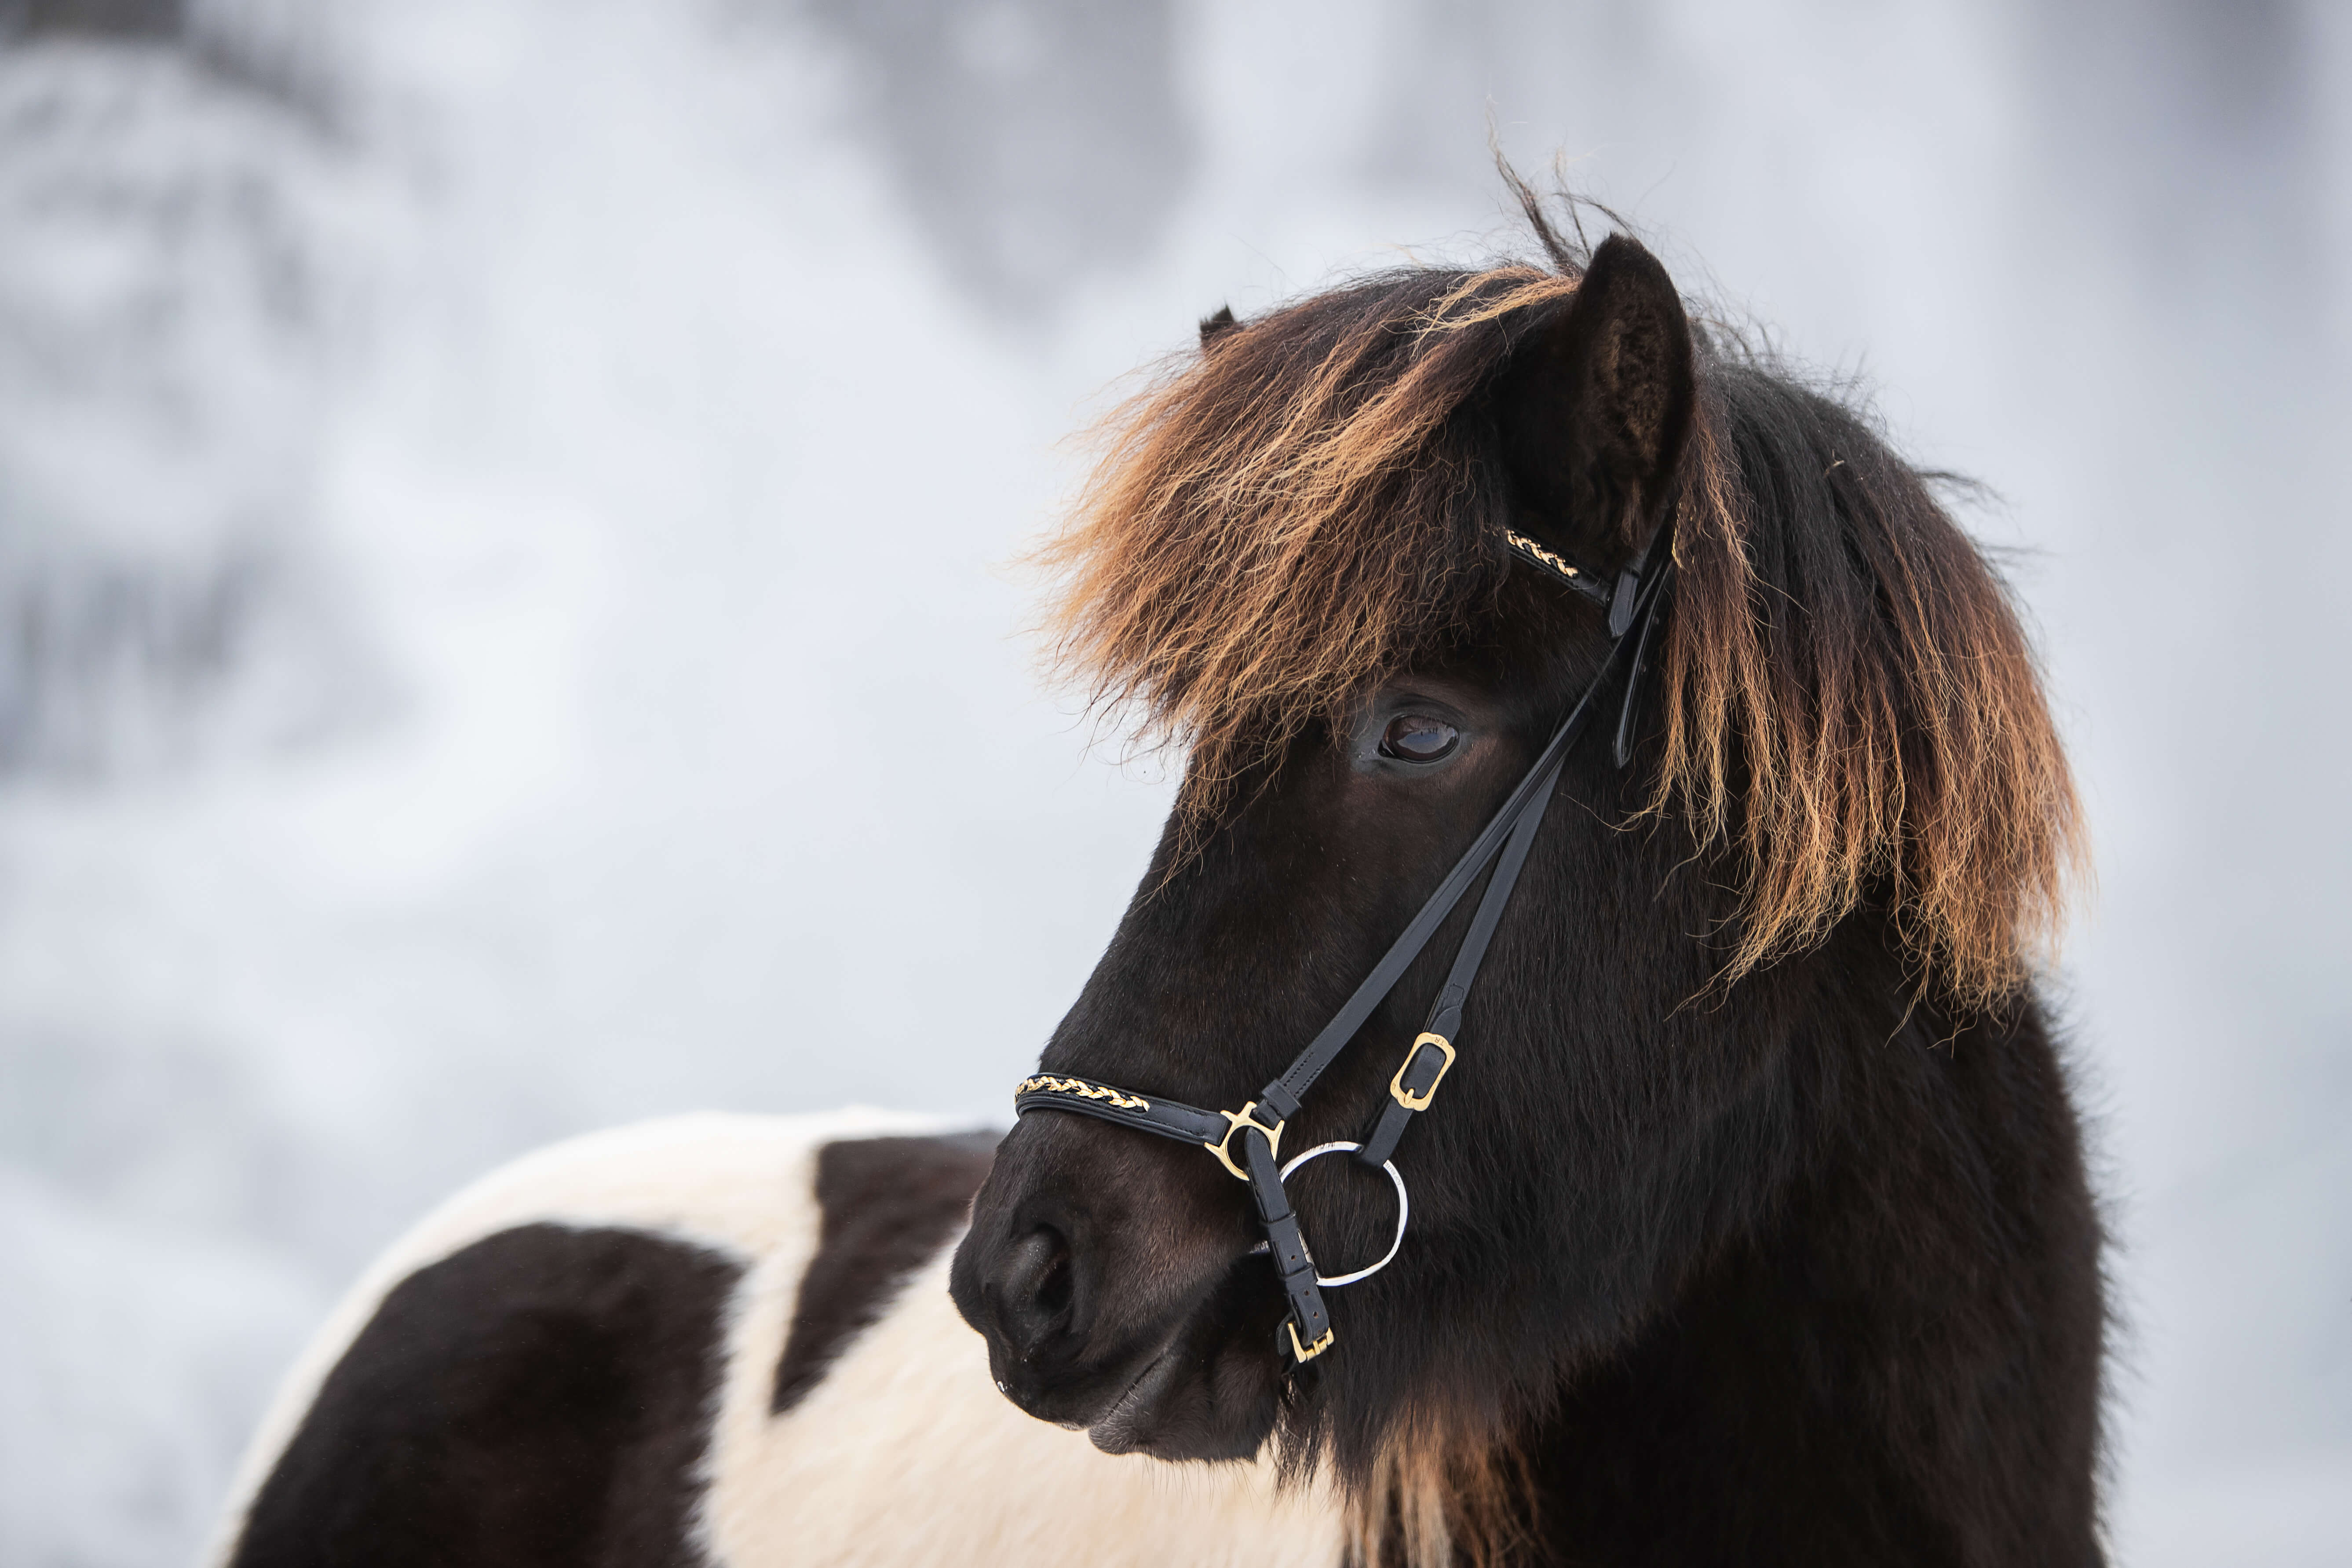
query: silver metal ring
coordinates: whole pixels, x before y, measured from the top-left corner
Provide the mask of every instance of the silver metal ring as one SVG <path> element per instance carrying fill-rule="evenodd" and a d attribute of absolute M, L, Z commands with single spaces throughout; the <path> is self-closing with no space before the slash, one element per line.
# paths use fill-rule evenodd
<path fill-rule="evenodd" d="M 1400 1204 L 1395 1237 L 1386 1254 L 1366 1268 L 1337 1277 L 1317 1276 L 1317 1284 L 1323 1288 L 1334 1288 L 1360 1281 L 1383 1269 L 1397 1255 L 1406 1231 L 1409 1215 L 1409 1200 L 1406 1185 L 1391 1161 L 1385 1161 L 1381 1167 L 1394 1186 Z M 1320 1144 L 1299 1153 L 1280 1167 L 1279 1177 L 1286 1183 L 1295 1170 L 1318 1157 L 1333 1152 L 1353 1152 L 1363 1148 L 1360 1142 L 1340 1141 Z"/>

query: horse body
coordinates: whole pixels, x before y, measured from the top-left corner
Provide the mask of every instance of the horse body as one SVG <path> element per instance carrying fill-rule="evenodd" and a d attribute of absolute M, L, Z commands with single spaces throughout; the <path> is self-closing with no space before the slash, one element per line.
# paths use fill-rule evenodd
<path fill-rule="evenodd" d="M 981 1341 L 953 1315 L 943 1274 L 992 1139 L 950 1138 L 923 1118 L 856 1111 L 806 1118 L 693 1115 L 583 1137 L 526 1157 L 451 1198 L 373 1263 L 296 1365 L 250 1448 L 213 1562 L 239 1568 L 280 1564 L 578 1564 L 849 1565 L 1016 1561 L 1041 1564 L 1326 1563 L 1339 1557 L 1339 1516 L 1328 1491 L 1277 1490 L 1269 1466 L 1174 1468 L 1103 1454 L 1082 1436 L 1028 1420 L 989 1386 Z"/>

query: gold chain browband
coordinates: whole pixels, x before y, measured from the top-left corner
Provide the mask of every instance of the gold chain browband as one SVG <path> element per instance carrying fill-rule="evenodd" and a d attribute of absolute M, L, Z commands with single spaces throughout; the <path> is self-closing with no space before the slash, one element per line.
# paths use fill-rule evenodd
<path fill-rule="evenodd" d="M 1510 546 L 1564 577 L 1573 579 L 1581 575 L 1580 569 L 1524 534 L 1506 529 L 1505 537 Z"/>
<path fill-rule="evenodd" d="M 1119 1110 L 1148 1110 L 1150 1103 L 1142 1098 L 1126 1094 L 1117 1089 L 1079 1079 L 1037 1075 L 1023 1080 L 1015 1089 L 1015 1097 L 1034 1092 L 1047 1091 L 1075 1095 L 1082 1098 L 1108 1102 Z"/>

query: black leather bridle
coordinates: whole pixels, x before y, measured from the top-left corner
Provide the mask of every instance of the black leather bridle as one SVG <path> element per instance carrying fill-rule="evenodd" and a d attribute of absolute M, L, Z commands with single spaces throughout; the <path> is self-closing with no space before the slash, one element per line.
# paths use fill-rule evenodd
<path fill-rule="evenodd" d="M 1362 1279 L 1392 1258 L 1338 1279 L 1320 1279 L 1282 1184 L 1292 1169 L 1322 1153 L 1352 1151 L 1362 1163 L 1387 1172 L 1399 1193 L 1398 1245 L 1410 1215 L 1406 1189 L 1391 1159 L 1412 1118 L 1429 1108 L 1436 1089 L 1457 1058 L 1454 1041 L 1464 1005 L 1553 795 L 1567 757 L 1589 728 L 1604 689 L 1622 675 L 1625 689 L 1612 750 L 1618 767 L 1626 765 L 1635 741 L 1643 679 L 1653 654 L 1654 629 L 1673 573 L 1671 511 L 1644 552 L 1607 589 L 1538 542 L 1509 530 L 1505 540 L 1517 556 L 1609 608 L 1610 657 L 1502 805 L 1356 991 L 1284 1072 L 1239 1110 L 1209 1110 L 1083 1079 L 1041 1072 L 1015 1087 L 1016 1115 L 1047 1110 L 1078 1113 L 1206 1148 L 1229 1173 L 1249 1184 L 1289 1308 L 1285 1351 L 1301 1364 L 1328 1350 L 1335 1341 L 1320 1289 Z M 1390 1084 L 1390 1100 L 1362 1143 L 1328 1143 L 1277 1164 L 1281 1135 L 1312 1085 L 1353 1037 L 1491 862 L 1495 869 L 1424 1025 Z"/>

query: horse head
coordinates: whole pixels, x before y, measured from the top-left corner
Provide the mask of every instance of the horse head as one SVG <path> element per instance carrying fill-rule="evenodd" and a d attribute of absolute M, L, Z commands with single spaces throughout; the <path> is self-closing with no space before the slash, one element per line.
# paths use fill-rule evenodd
<path fill-rule="evenodd" d="M 1237 323 L 1229 311 L 1203 322 L 1200 353 L 1116 416 L 1104 464 L 1046 558 L 1063 582 L 1055 627 L 1067 663 L 1188 752 L 1185 784 L 1150 865 L 1103 958 L 1042 1053 L 1040 1073 L 1123 1096 L 1238 1108 L 1325 1027 L 1524 779 L 1580 697 L 1597 696 L 1624 742 L 1569 750 L 1433 1084 L 1395 1144 L 1400 1185 L 1357 1160 L 1318 1159 L 1282 1183 L 1325 1279 L 1360 1269 L 1392 1247 L 1408 1188 L 1411 1221 L 1387 1268 L 1329 1293 L 1330 1351 L 1298 1343 L 1253 1188 L 1226 1158 L 1090 1116 L 1025 1114 L 1002 1145 L 953 1267 L 952 1291 L 1009 1399 L 1112 1450 L 1189 1460 L 1244 1457 L 1274 1439 L 1297 1464 L 1331 1462 L 1382 1527 L 1462 1531 L 1471 1498 L 1508 1489 L 1531 1438 L 1745 1258 L 1769 1258 L 1849 1155 L 1918 1131 L 1855 1056 L 1911 1029 L 1934 1041 L 2017 1026 L 2036 931 L 2052 918 L 2072 837 L 2072 796 L 2026 647 L 2000 584 L 1925 485 L 1856 415 L 1691 322 L 1665 268 L 1627 237 L 1575 257 L 1535 217 L 1551 265 L 1391 272 Z M 1474 884 L 1281 1125 L 1279 1157 L 1351 1141 L 1413 1093 L 1402 1078 L 1480 903 Z M 1675 567 L 1644 654 L 1618 658 L 1634 573 Z M 1415 1524 L 1413 1487 L 1427 1483 L 1451 1523 Z"/>

